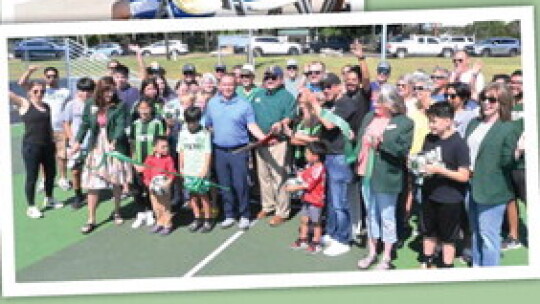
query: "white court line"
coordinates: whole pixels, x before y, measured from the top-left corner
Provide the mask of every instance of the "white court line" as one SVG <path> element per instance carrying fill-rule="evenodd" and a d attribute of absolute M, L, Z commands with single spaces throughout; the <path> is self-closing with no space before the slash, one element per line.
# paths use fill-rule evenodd
<path fill-rule="evenodd" d="M 183 276 L 184 278 L 188 278 L 193 276 L 203 268 L 222 252 L 230 245 L 246 232 L 244 231 L 239 231 L 234 234 L 228 239 L 220 246 L 204 259 L 200 262 Z"/>

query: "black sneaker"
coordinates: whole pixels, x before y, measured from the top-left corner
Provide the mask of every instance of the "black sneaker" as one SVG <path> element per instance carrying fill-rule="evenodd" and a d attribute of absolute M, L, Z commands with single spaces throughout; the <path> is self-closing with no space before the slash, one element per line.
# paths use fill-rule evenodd
<path fill-rule="evenodd" d="M 82 197 L 76 196 L 74 199 L 73 204 L 72 202 L 71 207 L 73 210 L 77 210 L 80 209 L 83 205 L 84 207 L 84 198 Z"/>
<path fill-rule="evenodd" d="M 211 220 L 205 220 L 203 226 L 202 224 L 202 228 L 200 230 L 201 233 L 207 233 L 211 231 L 213 227 Z"/>
<path fill-rule="evenodd" d="M 190 224 L 188 228 L 190 232 L 196 232 L 203 224 L 201 220 L 202 219 L 195 218 L 191 224 Z"/>

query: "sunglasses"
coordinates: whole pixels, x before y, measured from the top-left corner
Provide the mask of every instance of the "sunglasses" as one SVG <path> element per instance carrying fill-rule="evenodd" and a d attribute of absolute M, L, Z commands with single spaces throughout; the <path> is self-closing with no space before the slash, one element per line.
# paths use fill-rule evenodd
<path fill-rule="evenodd" d="M 447 100 L 448 99 L 455 99 L 457 96 L 457 94 L 445 94 Z"/>
<path fill-rule="evenodd" d="M 195 73 L 191 71 L 184 71 L 183 74 L 186 75 L 194 75 Z"/>
<path fill-rule="evenodd" d="M 296 66 L 287 66 L 286 69 L 289 70 L 296 70 L 299 68 Z"/>
<path fill-rule="evenodd" d="M 431 75 L 431 79 L 434 80 L 439 80 L 446 79 L 447 77 L 440 75 Z"/>
<path fill-rule="evenodd" d="M 220 73 L 224 73 L 225 71 L 225 69 L 215 69 L 216 72 Z"/>
<path fill-rule="evenodd" d="M 275 75 L 265 75 L 263 79 L 264 81 L 273 80 L 271 81 L 275 81 L 279 78 Z"/>
<path fill-rule="evenodd" d="M 498 103 L 498 99 L 496 97 L 488 96 L 490 97 L 486 96 L 483 99 L 484 102 L 486 102 L 486 101 L 492 104 L 496 103 L 497 101 Z"/>
<path fill-rule="evenodd" d="M 453 59 L 453 63 L 461 63 L 465 60 L 464 59 L 460 59 L 462 58 L 458 59 Z"/>
<path fill-rule="evenodd" d="M 54 74 L 48 74 L 44 76 L 48 79 L 54 78 L 58 78 L 58 75 Z"/>
<path fill-rule="evenodd" d="M 309 71 L 305 73 L 307 74 L 305 75 L 314 75 L 312 74 L 316 75 L 319 75 L 323 72 L 319 71 Z"/>
<path fill-rule="evenodd" d="M 244 74 L 239 76 L 242 78 L 250 78 L 253 76 L 249 74 Z"/>
<path fill-rule="evenodd" d="M 32 90 L 32 93 L 35 94 L 44 94 L 45 92 L 45 90 Z"/>
<path fill-rule="evenodd" d="M 396 86 L 402 88 L 406 87 L 406 84 L 402 83 L 398 83 L 397 85 L 396 83 Z"/>
<path fill-rule="evenodd" d="M 423 91 L 427 89 L 423 86 L 414 86 L 413 89 L 415 91 Z"/>

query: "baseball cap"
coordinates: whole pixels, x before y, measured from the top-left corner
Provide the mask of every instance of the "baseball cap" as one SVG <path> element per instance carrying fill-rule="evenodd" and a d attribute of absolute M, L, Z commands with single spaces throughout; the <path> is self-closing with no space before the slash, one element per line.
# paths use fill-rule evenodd
<path fill-rule="evenodd" d="M 254 75 L 255 69 L 253 65 L 249 64 L 244 64 L 241 69 L 241 75 Z"/>
<path fill-rule="evenodd" d="M 265 75 L 270 74 L 268 75 L 273 75 L 278 77 L 282 77 L 283 75 L 283 71 L 279 66 L 275 66 L 275 65 L 267 68 L 264 73 Z"/>
<path fill-rule="evenodd" d="M 196 71 L 196 69 L 194 65 L 189 63 L 183 66 L 182 71 L 183 73 L 187 72 L 191 72 L 195 73 Z"/>
<path fill-rule="evenodd" d="M 296 60 L 294 59 L 290 59 L 288 60 L 287 61 L 286 66 L 298 66 L 298 64 Z"/>
<path fill-rule="evenodd" d="M 226 65 L 224 64 L 216 64 L 215 66 L 215 70 L 221 70 L 226 71 Z"/>
<path fill-rule="evenodd" d="M 336 74 L 332 73 L 327 73 L 323 78 L 321 81 L 321 85 L 324 87 L 341 84 L 341 80 L 340 79 Z"/>
<path fill-rule="evenodd" d="M 382 61 L 378 64 L 377 69 L 377 73 L 380 74 L 390 74 L 391 72 L 391 68 L 390 64 L 386 61 Z"/>

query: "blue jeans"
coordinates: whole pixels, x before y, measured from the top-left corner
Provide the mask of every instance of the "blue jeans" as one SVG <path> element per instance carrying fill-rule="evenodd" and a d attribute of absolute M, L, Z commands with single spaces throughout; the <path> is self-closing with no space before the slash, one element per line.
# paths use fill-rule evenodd
<path fill-rule="evenodd" d="M 506 208 L 506 204 L 482 204 L 476 203 L 472 197 L 472 190 L 469 196 L 468 212 L 469 214 L 469 223 L 472 234 L 472 260 L 473 266 L 496 266 L 500 264 L 501 236 L 502 223 Z"/>
<path fill-rule="evenodd" d="M 328 198 L 327 211 L 326 233 L 332 238 L 343 244 L 347 244 L 352 240 L 351 231 L 351 224 L 350 207 L 348 199 L 348 189 L 352 180 L 352 168 L 346 163 L 344 155 L 326 155 L 325 164 L 328 176 L 327 181 Z"/>
<path fill-rule="evenodd" d="M 368 237 L 374 239 L 380 239 L 386 243 L 393 243 L 397 242 L 396 213 L 396 206 L 398 198 L 398 193 L 387 193 L 375 192 L 369 184 L 362 187 L 362 192 L 367 212 L 367 220 L 366 218 L 367 225 Z"/>

